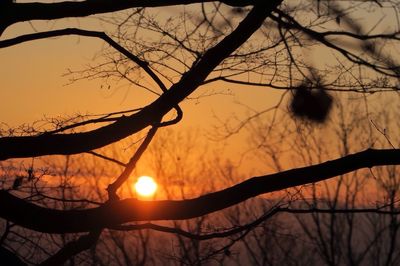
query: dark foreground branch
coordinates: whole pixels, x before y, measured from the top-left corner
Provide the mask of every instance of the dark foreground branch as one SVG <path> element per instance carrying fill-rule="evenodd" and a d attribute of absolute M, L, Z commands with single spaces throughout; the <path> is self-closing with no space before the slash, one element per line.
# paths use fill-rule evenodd
<path fill-rule="evenodd" d="M 66 211 L 44 208 L 20 199 L 6 191 L 0 191 L 0 217 L 24 227 L 38 231 L 52 233 L 85 232 L 92 231 L 96 229 L 111 227 L 132 221 L 167 220 L 177 220 L 194 218 L 227 208 L 258 195 L 292 187 L 316 182 L 354 171 L 358 169 L 386 165 L 400 165 L 400 149 L 377 150 L 369 149 L 364 151 L 320 164 L 285 171 L 269 175 L 254 177 L 229 188 L 192 199 L 184 200 L 141 201 L 136 199 L 127 199 L 109 203 L 100 207 L 83 210 L 70 210 Z"/>
<path fill-rule="evenodd" d="M 233 32 L 216 45 L 207 51 L 203 56 L 189 71 L 184 74 L 179 82 L 175 84 L 152 103 L 133 115 L 120 118 L 115 122 L 111 124 L 91 131 L 79 133 L 13 137 L 6 137 L 0 138 L 0 161 L 12 158 L 23 158 L 46 155 L 59 154 L 67 155 L 85 152 L 102 147 L 120 140 L 160 121 L 162 117 L 178 105 L 182 101 L 198 88 L 212 71 L 226 58 L 250 38 L 252 34 L 258 30 L 265 20 L 271 13 L 283 0 L 259 1 Z"/>
<path fill-rule="evenodd" d="M 81 17 L 124 10 L 132 8 L 158 7 L 162 7 L 178 5 L 186 5 L 200 3 L 214 2 L 214 0 L 120 0 L 116 1 L 104 0 L 69 1 L 65 1 L 53 3 L 42 3 L 38 2 L 30 3 L 9 3 L 9 1 L 2 0 L 0 3 L 0 34 L 9 26 L 15 23 L 33 20 L 51 20 L 72 17 Z M 244 6 L 254 4 L 254 1 L 250 0 L 226 0 L 221 2 L 233 6 Z"/>
<path fill-rule="evenodd" d="M 4 17 L 13 22 L 21 22 L 31 20 L 50 20 L 71 17 L 81 17 L 124 10 L 132 8 L 158 7 L 162 7 L 178 5 L 187 5 L 199 3 L 215 2 L 215 0 L 121 0 L 117 1 L 101 0 L 87 0 L 85 1 L 65 1 L 53 3 L 42 3 L 38 2 L 32 3 L 20 3 L 8 4 L 7 8 L 12 11 L 11 14 L 4 14 Z M 240 6 L 253 5 L 255 1 L 251 0 L 223 0 L 218 2 L 221 2 L 233 6 Z"/>

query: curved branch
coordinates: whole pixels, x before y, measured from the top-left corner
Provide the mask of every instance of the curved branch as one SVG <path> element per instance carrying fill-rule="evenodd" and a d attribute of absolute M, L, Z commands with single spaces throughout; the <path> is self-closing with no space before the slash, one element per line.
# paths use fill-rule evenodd
<path fill-rule="evenodd" d="M 148 126 L 160 121 L 163 116 L 176 106 L 198 88 L 211 72 L 227 57 L 244 43 L 254 32 L 258 30 L 265 20 L 271 13 L 283 0 L 272 0 L 267 2 L 262 1 L 253 8 L 233 32 L 212 48 L 208 50 L 198 62 L 188 72 L 184 74 L 179 82 L 171 86 L 169 90 L 162 94 L 159 98 L 139 112 L 127 117 L 122 117 L 112 124 L 87 132 L 67 134 L 58 134 L 47 136 L 34 136 L 6 137 L 0 138 L 0 160 L 57 154 L 74 154 L 96 149 L 120 140 L 143 129 Z"/>
<path fill-rule="evenodd" d="M 272 209 L 258 218 L 244 225 L 239 226 L 224 230 L 224 231 L 209 233 L 201 234 L 197 234 L 177 228 L 164 226 L 148 222 L 148 223 L 129 225 L 120 225 L 114 226 L 109 229 L 124 231 L 139 230 L 148 229 L 155 230 L 161 232 L 175 234 L 191 239 L 200 240 L 207 240 L 217 238 L 223 238 L 231 236 L 237 234 L 255 227 L 262 223 L 264 221 L 272 217 L 279 212 L 284 211 L 278 207 Z"/>
<path fill-rule="evenodd" d="M 203 84 L 207 84 L 218 81 L 234 84 L 244 85 L 248 86 L 265 87 L 278 90 L 286 90 L 290 89 L 295 90 L 299 87 L 292 87 L 280 85 L 273 84 L 272 82 L 265 82 L 267 83 L 259 82 L 255 82 L 239 80 L 222 76 L 216 77 L 206 80 Z M 323 84 L 324 90 L 328 91 L 345 92 L 366 93 L 365 87 L 358 87 L 354 86 L 348 87 L 349 86 L 343 87 L 332 83 L 330 84 Z M 392 92 L 399 89 L 395 86 L 374 86 L 374 89 L 372 89 L 372 86 L 368 88 L 367 92 L 371 94 L 377 92 Z"/>
<path fill-rule="evenodd" d="M 148 222 L 147 223 L 137 224 L 119 225 L 111 227 L 110 229 L 121 231 L 131 231 L 147 229 L 153 230 L 166 233 L 175 234 L 191 239 L 200 240 L 200 241 L 218 238 L 225 238 L 253 228 L 277 214 L 281 213 L 300 214 L 310 214 L 314 213 L 327 214 L 367 214 L 396 215 L 400 215 L 400 211 L 383 210 L 380 208 L 366 208 L 344 209 L 323 209 L 319 208 L 299 209 L 294 209 L 286 207 L 276 207 L 263 214 L 258 218 L 246 224 L 227 229 L 220 231 L 209 233 L 192 233 L 176 227 L 172 227 L 164 226 Z"/>
<path fill-rule="evenodd" d="M 0 41 L 0 48 L 10 47 L 11 46 L 30 41 L 55 37 L 69 35 L 76 35 L 88 37 L 93 37 L 102 39 L 119 52 L 134 62 L 142 68 L 156 83 L 160 87 L 162 91 L 166 91 L 167 89 L 164 83 L 160 79 L 150 68 L 147 62 L 142 60 L 136 56 L 116 42 L 113 39 L 103 32 L 92 31 L 79 29 L 75 28 L 65 28 L 67 29 L 53 30 L 54 31 L 41 32 L 19 36 L 14 38 Z"/>
<path fill-rule="evenodd" d="M 136 199 L 127 199 L 108 203 L 100 207 L 83 210 L 70 210 L 64 211 L 45 208 L 24 201 L 6 191 L 0 191 L 0 217 L 24 227 L 38 231 L 52 233 L 87 232 L 97 229 L 110 227 L 133 221 L 170 220 L 190 219 L 208 214 L 237 204 L 257 195 L 324 180 L 363 168 L 385 165 L 400 165 L 400 149 L 387 149 L 379 150 L 369 149 L 364 151 L 319 164 L 285 171 L 269 175 L 254 177 L 236 185 L 220 191 L 204 195 L 194 199 L 182 200 L 141 201 Z"/>

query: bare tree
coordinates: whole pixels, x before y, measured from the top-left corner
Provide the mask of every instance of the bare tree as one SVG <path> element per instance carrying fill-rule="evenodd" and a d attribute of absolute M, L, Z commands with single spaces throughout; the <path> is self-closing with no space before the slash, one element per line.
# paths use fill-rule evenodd
<path fill-rule="evenodd" d="M 276 219 L 281 229 L 276 230 L 273 225 L 265 226 L 265 231 L 276 234 L 285 231 L 285 236 L 279 236 L 277 247 L 287 243 L 291 244 L 290 255 L 303 253 L 305 248 L 307 256 L 295 255 L 295 260 L 285 262 L 286 265 L 296 264 L 305 265 L 396 265 L 398 250 L 397 240 L 398 201 L 396 195 L 398 191 L 396 166 L 381 166 L 369 170 L 363 169 L 342 175 L 337 178 L 288 190 L 282 203 L 278 208 L 285 216 L 274 217 L 266 222 L 273 223 Z M 366 106 L 363 99 L 357 101 L 351 93 L 348 98 L 336 104 L 337 113 L 325 127 L 318 127 L 286 121 L 287 114 L 282 114 L 279 120 L 284 120 L 287 126 L 275 131 L 275 138 L 282 141 L 273 148 L 266 143 L 265 128 L 270 126 L 270 121 L 255 121 L 251 128 L 254 144 L 258 151 L 258 156 L 276 168 L 285 168 L 289 164 L 298 164 L 295 160 L 289 160 L 285 158 L 299 158 L 302 164 L 312 164 L 330 157 L 334 154 L 347 155 L 353 150 L 366 145 L 377 146 L 389 146 L 397 141 L 397 136 L 390 134 L 385 136 L 382 132 L 390 132 L 397 127 L 397 122 L 390 118 L 397 112 L 397 105 L 387 99 L 381 99 L 380 103 L 385 103 L 385 108 Z M 257 234 L 255 237 L 257 245 L 246 244 L 252 252 L 253 264 L 273 264 L 273 262 L 265 263 L 269 254 L 254 251 L 254 246 L 260 246 L 264 251 L 274 238 L 259 237 L 268 234 Z M 365 108 L 370 111 L 367 117 Z M 351 101 L 352 105 L 347 104 Z"/>
<path fill-rule="evenodd" d="M 34 231 L 51 234 L 79 234 L 74 239 L 62 238 L 61 248 L 42 260 L 42 265 L 55 265 L 63 263 L 82 251 L 93 247 L 104 229 L 122 229 L 126 226 L 173 232 L 195 238 L 213 238 L 243 232 L 243 237 L 257 224 L 258 220 L 238 228 L 209 235 L 195 234 L 175 228 L 161 227 L 152 224 L 132 225 L 126 223 L 154 220 L 180 220 L 195 218 L 233 206 L 261 194 L 321 181 L 361 169 L 400 164 L 400 151 L 394 147 L 386 149 L 363 147 L 364 151 L 340 153 L 339 158 L 328 161 L 306 161 L 306 166 L 262 176 L 253 177 L 227 188 L 190 199 L 153 201 L 141 201 L 135 198 L 121 199 L 117 193 L 133 171 L 159 129 L 179 122 L 184 116 L 180 104 L 204 85 L 215 82 L 232 83 L 248 87 L 259 86 L 284 90 L 283 98 L 291 94 L 290 110 L 294 116 L 315 123 L 325 122 L 333 105 L 330 91 L 368 93 L 398 90 L 399 67 L 396 56 L 390 55 L 399 42 L 398 24 L 384 31 L 378 24 L 363 28 L 357 18 L 361 12 L 365 17 L 389 10 L 397 11 L 399 7 L 397 1 L 322 1 L 243 0 L 207 1 L 180 0 L 160 1 L 122 0 L 118 1 L 89 0 L 80 2 L 32 3 L 1 1 L 0 6 L 0 34 L 18 22 L 41 20 L 51 21 L 63 18 L 83 18 L 94 14 L 114 27 L 113 33 L 75 28 L 62 28 L 23 34 L 13 38 L 0 40 L 0 47 L 5 48 L 27 42 L 59 36 L 74 35 L 102 40 L 110 47 L 104 51 L 104 61 L 87 69 L 70 72 L 72 81 L 84 78 L 105 78 L 109 83 L 122 78 L 131 84 L 154 94 L 155 99 L 141 108 L 115 112 L 95 117 L 83 116 L 70 119 L 49 121 L 52 126 L 27 127 L 1 132 L 0 145 L 0 161 L 6 161 L 21 158 L 89 153 L 121 165 L 120 172 L 107 187 L 107 197 L 101 203 L 83 199 L 85 203 L 77 209 L 66 206 L 37 204 L 33 199 L 41 194 L 34 190 L 18 190 L 29 182 L 35 183 L 32 167 L 15 176 L 9 185 L 5 182 L 0 194 L 0 217 L 7 221 L 5 235 L 11 224 Z M 141 132 L 149 128 L 129 160 L 122 162 L 94 151 Z M 182 14 L 174 19 L 155 15 L 155 9 L 184 6 Z M 318 49 L 319 53 L 329 52 L 330 56 L 313 63 L 309 58 Z M 67 202 L 69 195 L 64 193 L 69 187 L 65 182 L 59 202 Z M 268 111 L 267 109 L 247 119 L 249 121 Z M 397 231 L 397 222 L 393 220 L 392 230 Z M 243 127 L 240 123 L 231 133 Z M 100 15 L 114 12 L 116 16 Z M 116 13 L 127 10 L 128 14 Z"/>

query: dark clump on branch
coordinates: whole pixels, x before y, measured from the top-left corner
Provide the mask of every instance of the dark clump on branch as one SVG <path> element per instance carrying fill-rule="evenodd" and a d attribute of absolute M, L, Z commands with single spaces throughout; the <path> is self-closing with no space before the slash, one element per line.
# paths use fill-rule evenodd
<path fill-rule="evenodd" d="M 296 117 L 306 119 L 314 122 L 321 123 L 325 122 L 327 118 L 332 107 L 333 98 L 322 88 L 312 89 L 304 85 L 300 85 L 300 86 L 294 89 L 293 97 L 292 97 L 289 108 L 291 112 Z"/>

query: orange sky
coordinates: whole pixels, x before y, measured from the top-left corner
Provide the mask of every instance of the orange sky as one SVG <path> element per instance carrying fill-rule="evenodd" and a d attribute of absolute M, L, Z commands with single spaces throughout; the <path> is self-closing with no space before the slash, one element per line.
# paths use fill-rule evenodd
<path fill-rule="evenodd" d="M 90 113 L 95 114 L 130 109 L 142 106 L 150 99 L 149 95 L 140 90 L 124 86 L 116 85 L 109 90 L 101 87 L 102 80 L 86 81 L 80 81 L 67 86 L 68 77 L 61 77 L 68 69 L 77 70 L 90 63 L 104 44 L 98 40 L 80 37 L 70 36 L 30 42 L 9 48 L 0 49 L 0 75 L 1 81 L 0 98 L 3 102 L 0 106 L 0 121 L 5 123 L 12 127 L 25 123 L 31 123 L 44 117 L 69 116 L 79 113 Z M 225 91 L 231 90 L 232 96 L 218 96 L 206 97 L 199 100 L 186 101 L 182 105 L 184 112 L 184 120 L 175 128 L 200 128 L 204 134 L 212 130 L 211 126 L 216 124 L 215 115 L 223 119 L 235 113 L 244 114 L 243 108 L 237 106 L 238 101 L 259 110 L 276 105 L 280 92 L 265 88 L 246 88 L 223 84 L 214 84 L 210 90 L 215 89 Z M 8 28 L 2 38 L 17 36 L 23 33 L 31 32 L 35 29 L 51 29 L 76 26 L 81 28 L 102 30 L 102 23 L 92 18 L 80 20 L 71 19 L 54 22 L 44 22 L 20 23 Z M 228 157 L 234 160 L 238 158 L 240 151 L 246 150 L 247 142 L 245 133 L 231 138 L 227 148 Z"/>
<path fill-rule="evenodd" d="M 69 36 L 29 42 L 8 48 L 0 49 L 0 75 L 1 81 L 0 98 L 3 102 L 0 106 L 0 121 L 12 127 L 26 123 L 30 124 L 45 117 L 72 116 L 78 113 L 85 114 L 97 114 L 137 108 L 147 103 L 153 96 L 138 89 L 117 85 L 112 86 L 110 90 L 102 88 L 102 80 L 80 81 L 68 85 L 68 77 L 61 77 L 66 73 L 67 69 L 78 70 L 91 63 L 94 58 L 105 44 L 99 40 L 74 36 Z M 183 103 L 184 120 L 173 128 L 182 129 L 200 130 L 201 136 L 208 135 L 217 121 L 214 116 L 216 115 L 223 120 L 235 113 L 241 114 L 246 113 L 237 103 L 237 100 L 255 109 L 261 109 L 275 105 L 279 97 L 280 92 L 261 88 L 253 87 L 250 94 L 249 89 L 233 85 L 215 84 L 210 87 L 202 89 L 199 94 L 209 91 L 217 90 L 225 93 L 230 90 L 231 95 L 216 95 L 195 100 L 189 100 Z M 80 28 L 101 30 L 103 26 L 93 19 L 87 19 L 80 23 L 73 19 L 58 21 L 54 24 L 45 22 L 20 23 L 8 28 L 2 38 L 8 38 L 36 30 L 79 26 Z M 245 132 L 233 137 L 225 145 L 226 158 L 234 161 L 239 159 L 242 152 L 248 149 Z M 218 142 L 210 142 L 210 146 L 225 146 Z M 254 168 L 251 162 L 245 168 Z"/>

